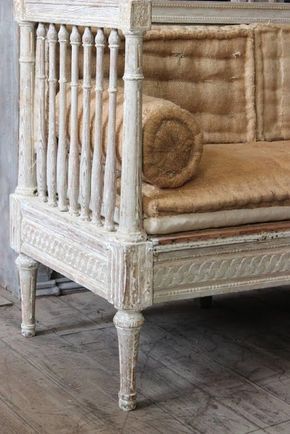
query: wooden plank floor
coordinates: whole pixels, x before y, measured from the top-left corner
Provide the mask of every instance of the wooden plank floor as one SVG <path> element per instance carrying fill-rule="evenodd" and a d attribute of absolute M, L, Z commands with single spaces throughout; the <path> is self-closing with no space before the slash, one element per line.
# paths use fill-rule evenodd
<path fill-rule="evenodd" d="M 189 301 L 156 306 L 145 312 L 145 324 L 142 331 L 141 348 L 138 373 L 139 405 L 135 412 L 123 413 L 117 409 L 118 375 L 118 356 L 116 334 L 111 321 L 115 310 L 104 301 L 88 292 L 56 297 L 38 298 L 37 303 L 38 336 L 28 340 L 19 335 L 20 314 L 19 303 L 4 291 L 0 292 L 2 302 L 0 309 L 0 434 L 48 433 L 79 434 L 97 433 L 152 434 L 158 433 L 171 434 L 195 433 L 218 434 L 273 434 L 290 434 L 290 288 L 284 288 L 216 297 L 212 309 L 201 310 L 197 301 Z M 5 299 L 14 301 L 13 305 L 5 304 Z"/>

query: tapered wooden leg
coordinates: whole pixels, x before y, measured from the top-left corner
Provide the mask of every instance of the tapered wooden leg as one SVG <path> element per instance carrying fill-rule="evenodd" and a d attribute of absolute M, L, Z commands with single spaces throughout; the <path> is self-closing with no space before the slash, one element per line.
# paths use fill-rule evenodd
<path fill-rule="evenodd" d="M 144 322 L 144 318 L 141 312 L 123 311 L 118 311 L 114 318 L 114 323 L 116 327 L 118 335 L 119 347 L 120 375 L 119 407 L 125 411 L 133 410 L 136 406 L 136 366 L 137 362 L 140 333 L 141 327 Z"/>
<path fill-rule="evenodd" d="M 212 307 L 212 301 L 213 297 L 211 296 L 205 296 L 207 297 L 203 297 L 199 299 L 200 303 L 200 307 L 203 309 L 208 309 Z"/>
<path fill-rule="evenodd" d="M 38 263 L 34 260 L 26 255 L 20 254 L 16 260 L 17 268 L 18 266 L 21 295 L 22 320 L 21 327 L 21 332 L 24 337 L 30 337 L 35 336 L 35 306 L 36 284 L 37 273 Z"/>

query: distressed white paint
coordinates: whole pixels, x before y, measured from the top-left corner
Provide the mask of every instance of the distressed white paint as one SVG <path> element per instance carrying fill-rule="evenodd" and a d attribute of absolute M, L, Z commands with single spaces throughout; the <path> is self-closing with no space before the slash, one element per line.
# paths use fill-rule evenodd
<path fill-rule="evenodd" d="M 119 347 L 120 371 L 120 382 L 119 405 L 122 410 L 128 411 L 133 410 L 136 406 L 136 368 L 138 353 L 139 342 L 141 326 L 143 325 L 144 321 L 143 315 L 139 312 L 123 311 L 118 311 L 114 318 L 114 323 L 116 327 L 118 335 Z"/>
<path fill-rule="evenodd" d="M 91 54 L 93 43 L 93 36 L 91 31 L 87 26 L 84 32 L 82 41 L 83 43 L 83 53 L 84 57 L 83 66 L 83 118 L 82 141 L 81 155 L 80 178 L 80 193 L 81 215 L 82 220 L 89 220 L 90 216 L 90 212 L 89 208 L 90 200 L 91 174 L 91 160 L 90 137 L 90 108 L 91 86 Z"/>
<path fill-rule="evenodd" d="M 106 150 L 106 160 L 104 178 L 104 204 L 105 224 L 105 228 L 110 231 L 114 229 L 114 222 L 113 222 L 116 198 L 116 121 L 116 110 L 117 90 L 118 92 L 117 83 L 118 79 L 117 74 L 117 68 L 118 54 L 120 39 L 117 30 L 113 29 L 110 34 L 109 38 L 110 58 L 109 86 L 108 90 L 109 96 L 108 123 L 108 132 Z"/>
<path fill-rule="evenodd" d="M 40 23 L 38 26 L 36 34 L 37 35 L 36 44 L 36 74 L 35 78 L 36 82 L 35 87 L 35 108 L 34 110 L 35 114 L 34 118 L 35 122 L 35 147 L 37 156 L 36 160 L 37 166 L 37 188 L 38 196 L 45 202 L 47 198 L 46 194 L 47 186 L 46 166 L 47 160 L 46 150 L 47 145 L 46 140 L 46 87 L 45 54 L 45 50 L 46 30 L 44 24 Z"/>
<path fill-rule="evenodd" d="M 102 124 L 103 106 L 102 102 L 103 96 L 103 83 L 104 67 L 103 62 L 104 58 L 105 38 L 103 29 L 98 29 L 95 40 L 96 52 L 96 86 L 95 91 L 96 91 L 95 114 L 95 138 L 92 169 L 91 192 L 91 200 L 92 216 L 93 222 L 97 225 L 101 226 L 101 208 L 102 204 L 103 182 L 102 157 L 102 147 L 103 131 Z"/>
<path fill-rule="evenodd" d="M 67 67 L 66 63 L 67 55 L 67 49 L 69 38 L 68 32 L 65 26 L 61 25 L 58 35 L 59 47 L 59 120 L 58 137 L 57 160 L 57 182 L 58 206 L 60 211 L 67 211 L 67 168 L 68 164 L 67 159 L 67 137 L 66 130 L 67 126 L 66 119 L 66 103 L 67 97 L 66 93 L 67 81 Z"/>
<path fill-rule="evenodd" d="M 233 24 L 263 22 L 277 22 L 290 23 L 290 5 L 282 3 L 262 2 L 241 2 L 237 3 L 218 1 L 178 1 L 152 0 L 152 23 L 171 23 L 188 24 L 192 23 L 217 24 Z M 142 2 L 110 0 L 101 0 L 97 2 L 90 0 L 39 0 L 17 0 L 17 15 L 18 19 L 38 22 L 74 24 L 85 26 L 123 28 L 124 22 L 124 15 L 120 12 L 124 6 L 129 5 L 126 14 L 132 20 L 138 16 L 134 9 L 134 3 L 138 4 Z M 144 1 L 143 6 L 151 2 Z"/>
<path fill-rule="evenodd" d="M 261 3 L 169 2 L 153 1 L 152 18 L 150 1 L 127 0 L 119 4 L 114 0 L 106 2 L 59 0 L 16 0 L 17 14 L 21 26 L 20 117 L 20 148 L 18 189 L 11 199 L 11 243 L 20 256 L 18 260 L 23 302 L 23 335 L 34 335 L 34 292 L 37 261 L 61 273 L 110 301 L 118 310 L 114 320 L 119 336 L 121 386 L 120 391 L 120 407 L 125 410 L 134 409 L 136 402 L 136 366 L 140 329 L 143 322 L 141 311 L 154 303 L 212 295 L 227 292 L 288 284 L 290 277 L 290 229 L 286 227 L 280 230 L 243 235 L 217 237 L 206 241 L 191 241 L 162 244 L 158 238 L 146 238 L 142 228 L 141 189 L 142 145 L 141 140 L 142 74 L 142 45 L 143 35 L 153 21 L 191 23 L 207 21 L 219 23 L 266 21 L 271 13 L 274 21 L 290 22 L 290 6 L 276 3 Z M 56 157 L 55 106 L 56 84 L 56 49 L 57 37 L 55 27 L 51 24 L 47 35 L 49 51 L 48 158 L 47 162 L 49 203 L 56 204 L 56 159 L 58 164 L 59 209 L 50 207 L 33 194 L 35 188 L 32 131 L 33 118 L 32 101 L 34 82 L 34 25 L 21 20 L 29 18 L 33 21 L 92 25 L 112 29 L 110 36 L 110 75 L 109 86 L 110 102 L 104 197 L 105 227 L 101 226 L 100 204 L 102 193 L 101 148 L 104 34 L 99 29 L 95 40 L 97 53 L 96 88 L 96 140 L 93 161 L 93 175 L 90 177 L 89 110 L 91 78 L 90 73 L 92 41 L 91 31 L 87 28 L 84 35 L 84 100 L 82 167 L 80 178 L 82 219 L 77 216 L 77 129 L 76 120 L 77 58 L 79 35 L 75 27 L 71 38 L 73 51 L 72 70 L 72 112 L 69 190 L 71 213 L 58 212 L 66 208 L 67 190 L 66 179 L 67 163 L 65 136 L 66 128 L 64 112 L 67 75 L 65 60 L 67 55 L 68 35 L 63 24 L 59 32 L 60 50 L 59 147 Z M 124 126 L 124 139 L 122 152 L 121 212 L 119 230 L 114 232 L 113 216 L 115 205 L 115 122 L 116 108 L 118 37 L 117 28 L 122 29 L 126 38 Z M 94 222 L 88 221 L 90 199 Z"/>
<path fill-rule="evenodd" d="M 25 255 L 21 254 L 16 260 L 16 264 L 18 268 L 20 284 L 21 294 L 22 321 L 21 326 L 21 332 L 24 337 L 33 337 L 35 334 L 35 306 L 36 284 L 37 271 L 38 263 L 31 258 Z"/>
<path fill-rule="evenodd" d="M 19 139 L 19 155 L 18 178 L 17 193 L 25 195 L 33 195 L 36 188 L 35 175 L 35 162 L 33 136 L 33 103 L 34 81 L 34 71 L 35 57 L 34 48 L 35 44 L 34 31 L 34 26 L 32 23 L 22 22 L 20 24 L 20 86 Z"/>
<path fill-rule="evenodd" d="M 126 55 L 124 81 L 124 113 L 123 136 L 122 162 L 121 185 L 121 197 L 120 214 L 119 233 L 124 237 L 131 239 L 139 239 L 145 236 L 142 230 L 142 159 L 142 83 L 143 79 L 142 60 L 142 51 L 143 33 L 126 32 L 125 36 L 126 40 Z"/>
<path fill-rule="evenodd" d="M 48 93 L 48 137 L 47 160 L 47 173 L 48 195 L 48 201 L 50 206 L 56 206 L 56 159 L 57 155 L 56 132 L 56 104 L 55 100 L 56 96 L 57 76 L 56 69 L 56 55 L 57 33 L 54 25 L 50 24 L 47 36 L 48 43 L 49 59 Z"/>
<path fill-rule="evenodd" d="M 71 214 L 75 215 L 79 214 L 78 198 L 79 194 L 79 151 L 78 128 L 78 91 L 79 69 L 79 49 L 81 41 L 81 37 L 79 32 L 77 26 L 74 26 L 71 35 L 70 40 L 72 52 L 71 61 L 71 106 L 70 129 L 70 138 L 69 159 L 68 182 L 69 204 L 69 210 Z"/>

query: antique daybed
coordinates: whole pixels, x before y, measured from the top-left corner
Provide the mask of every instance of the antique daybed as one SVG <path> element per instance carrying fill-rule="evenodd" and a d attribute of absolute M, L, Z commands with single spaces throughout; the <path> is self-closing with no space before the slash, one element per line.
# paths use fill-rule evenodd
<path fill-rule="evenodd" d="M 114 321 L 118 332 L 121 382 L 119 401 L 121 409 L 130 410 L 136 406 L 135 374 L 140 330 L 143 322 L 142 310 L 156 303 L 287 284 L 290 277 L 290 28 L 290 5 L 279 3 L 169 2 L 132 0 L 15 0 L 16 14 L 20 29 L 20 117 L 18 186 L 11 198 L 11 244 L 17 252 L 22 302 L 22 334 L 27 337 L 35 335 L 35 287 L 38 262 L 59 272 L 113 303 L 117 310 Z"/>

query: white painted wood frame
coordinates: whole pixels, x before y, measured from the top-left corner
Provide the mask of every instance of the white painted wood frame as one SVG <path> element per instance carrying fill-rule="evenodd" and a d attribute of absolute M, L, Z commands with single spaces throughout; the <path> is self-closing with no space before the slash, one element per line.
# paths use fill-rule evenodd
<path fill-rule="evenodd" d="M 20 92 L 19 165 L 18 184 L 15 194 L 11 195 L 11 245 L 20 256 L 17 261 L 22 295 L 22 333 L 26 336 L 34 336 L 35 326 L 34 313 L 35 279 L 38 262 L 59 272 L 114 304 L 118 311 L 114 320 L 119 336 L 121 385 L 119 396 L 120 408 L 131 411 L 136 405 L 136 367 L 140 330 L 143 323 L 142 310 L 156 303 L 289 284 L 290 274 L 290 222 L 254 226 L 249 229 L 235 228 L 207 233 L 158 237 L 148 237 L 143 228 L 141 198 L 142 146 L 141 127 L 142 91 L 142 43 L 144 34 L 153 23 L 173 24 L 277 22 L 290 23 L 290 4 L 264 2 L 266 3 L 139 0 L 15 0 L 15 10 L 20 29 Z M 115 118 L 119 32 L 125 35 L 124 118 L 120 196 L 120 223 L 115 226 L 113 218 L 115 203 L 116 170 L 115 151 Z M 110 32 L 111 64 L 109 90 L 111 104 L 105 174 L 103 179 L 102 127 L 103 61 L 106 42 L 104 30 Z M 91 54 L 95 47 L 97 60 L 96 71 L 96 91 L 95 148 L 91 155 L 89 130 L 91 87 Z M 79 159 L 78 148 L 78 103 L 79 73 L 77 67 L 80 50 L 83 50 L 83 140 L 85 144 Z M 71 116 L 70 143 L 66 143 L 66 127 L 65 108 L 67 86 L 71 86 Z M 48 78 L 45 70 L 43 37 L 48 41 Z M 37 151 L 35 162 L 33 127 L 35 113 L 37 121 L 36 135 Z M 57 91 L 59 100 L 58 131 L 56 115 L 56 97 Z M 81 48 L 81 27 L 86 27 Z M 67 64 L 69 50 L 72 50 L 71 65 Z M 40 94 L 33 104 L 35 87 Z M 44 100 L 48 86 L 48 108 Z M 47 165 L 47 181 L 45 181 L 45 160 Z M 49 24 L 47 34 L 44 24 Z M 48 194 L 48 202 L 43 201 Z"/>

